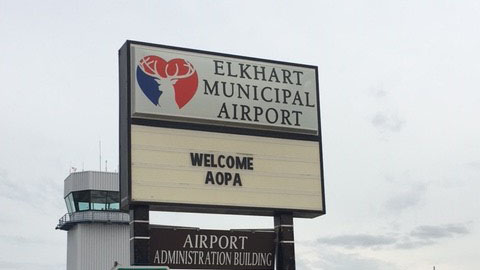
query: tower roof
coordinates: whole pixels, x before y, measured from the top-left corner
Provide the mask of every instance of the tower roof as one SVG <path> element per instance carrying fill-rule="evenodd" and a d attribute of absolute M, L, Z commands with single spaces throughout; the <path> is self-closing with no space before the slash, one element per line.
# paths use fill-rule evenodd
<path fill-rule="evenodd" d="M 119 191 L 119 184 L 118 173 L 110 172 L 88 171 L 81 172 L 75 172 L 70 174 L 64 181 L 64 198 L 70 193 L 75 191 L 88 190 L 118 191 Z"/>

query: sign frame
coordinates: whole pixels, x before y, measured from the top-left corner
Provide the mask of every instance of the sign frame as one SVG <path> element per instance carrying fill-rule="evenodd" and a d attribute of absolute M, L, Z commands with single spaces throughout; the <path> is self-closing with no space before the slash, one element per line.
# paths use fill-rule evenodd
<path fill-rule="evenodd" d="M 127 40 L 119 51 L 119 84 L 120 90 L 119 97 L 120 101 L 119 108 L 119 167 L 121 210 L 129 210 L 131 205 L 149 205 L 151 210 L 158 211 L 163 211 L 205 213 L 271 216 L 280 213 L 293 213 L 293 217 L 311 218 L 326 214 L 322 142 L 320 111 L 320 93 L 316 92 L 316 98 L 318 129 L 318 135 L 297 133 L 286 130 L 273 130 L 226 126 L 203 123 L 196 123 L 158 119 L 140 118 L 132 117 L 132 109 L 131 54 L 131 45 L 138 45 L 210 55 L 220 57 L 224 57 L 282 65 L 305 68 L 314 69 L 315 73 L 315 85 L 318 92 L 319 87 L 318 74 L 318 67 L 316 66 L 243 56 L 185 48 L 170 46 Z M 322 197 L 322 210 L 298 210 L 275 208 L 218 205 L 171 203 L 161 203 L 145 201 L 132 201 L 132 170 L 131 125 L 136 125 L 210 132 L 285 139 L 318 142 L 319 146 L 319 154 Z"/>

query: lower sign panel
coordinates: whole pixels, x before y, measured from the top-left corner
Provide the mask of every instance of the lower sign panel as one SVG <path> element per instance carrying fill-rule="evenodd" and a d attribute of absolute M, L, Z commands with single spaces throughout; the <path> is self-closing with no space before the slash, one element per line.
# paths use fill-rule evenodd
<path fill-rule="evenodd" d="M 145 203 L 158 206 L 157 210 L 171 210 L 173 205 L 183 207 L 174 211 L 186 211 L 270 215 L 277 211 L 290 211 L 297 217 L 315 217 L 324 213 L 321 173 L 320 148 L 318 141 L 303 141 L 219 133 L 131 125 L 131 156 L 132 160 L 131 203 Z M 243 208 L 243 212 L 235 210 Z"/>
<path fill-rule="evenodd" d="M 165 265 L 173 269 L 231 269 L 254 270 L 274 270 L 275 244 L 275 233 L 272 231 L 230 231 L 160 228 L 152 227 L 150 231 L 150 259 L 151 265 Z"/>

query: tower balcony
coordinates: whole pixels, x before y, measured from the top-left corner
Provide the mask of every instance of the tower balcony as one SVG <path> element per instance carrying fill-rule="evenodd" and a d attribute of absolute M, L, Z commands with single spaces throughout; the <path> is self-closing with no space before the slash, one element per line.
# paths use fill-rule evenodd
<path fill-rule="evenodd" d="M 101 223 L 124 224 L 128 224 L 130 219 L 128 213 L 117 211 L 83 211 L 79 212 L 74 212 L 65 214 L 62 218 L 60 218 L 56 228 L 57 229 L 68 231 L 75 225 L 81 223 Z"/>

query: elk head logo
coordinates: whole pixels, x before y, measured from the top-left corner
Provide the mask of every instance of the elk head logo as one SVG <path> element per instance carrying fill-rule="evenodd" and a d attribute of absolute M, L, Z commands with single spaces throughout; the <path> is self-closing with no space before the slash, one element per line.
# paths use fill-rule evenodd
<path fill-rule="evenodd" d="M 196 71 L 192 64 L 186 60 L 177 58 L 169 61 L 168 62 L 157 56 L 146 56 L 140 60 L 136 71 L 138 84 L 148 99 L 155 105 L 160 106 L 160 97 L 165 92 L 173 92 L 174 94 L 176 103 L 179 109 L 183 108 L 193 97 L 195 95 L 198 85 L 198 76 Z"/>

